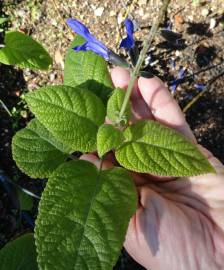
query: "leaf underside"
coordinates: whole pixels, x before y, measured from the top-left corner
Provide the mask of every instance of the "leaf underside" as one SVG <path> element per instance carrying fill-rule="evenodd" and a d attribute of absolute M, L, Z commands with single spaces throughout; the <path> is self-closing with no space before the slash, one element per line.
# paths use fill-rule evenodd
<path fill-rule="evenodd" d="M 115 153 L 117 159 L 120 164 L 127 169 L 142 173 L 150 173 L 162 176 L 171 176 L 175 177 L 182 176 L 192 176 L 210 172 L 214 172 L 214 170 L 206 159 L 192 143 L 179 133 L 154 121 L 145 121 L 143 120 L 127 128 L 124 132 L 125 142 Z"/>
<path fill-rule="evenodd" d="M 136 208 L 136 191 L 132 180 L 127 172 L 121 168 L 115 168 L 99 172 L 94 165 L 86 161 L 78 160 L 80 161 L 70 161 L 60 166 L 51 176 L 42 197 L 39 208 L 39 213 L 36 224 L 35 234 L 38 256 L 38 262 L 40 269 L 51 270 L 59 270 L 63 269 L 72 270 L 111 270 L 116 261 L 123 243 L 128 223 Z"/>

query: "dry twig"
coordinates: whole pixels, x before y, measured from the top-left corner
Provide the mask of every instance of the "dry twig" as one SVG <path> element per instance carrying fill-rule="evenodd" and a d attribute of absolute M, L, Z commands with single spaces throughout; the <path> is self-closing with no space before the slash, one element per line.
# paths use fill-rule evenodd
<path fill-rule="evenodd" d="M 224 75 L 224 71 L 221 71 L 218 75 L 212 78 L 207 84 L 203 90 L 203 91 L 198 94 L 183 108 L 183 112 L 186 113 L 192 106 L 196 102 L 209 90 L 212 84 L 213 83 L 220 77 Z"/>

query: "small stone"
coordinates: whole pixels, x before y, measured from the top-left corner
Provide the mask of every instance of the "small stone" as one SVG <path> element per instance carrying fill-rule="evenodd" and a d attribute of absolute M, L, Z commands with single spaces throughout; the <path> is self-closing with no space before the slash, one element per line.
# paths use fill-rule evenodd
<path fill-rule="evenodd" d="M 94 10 L 94 14 L 99 17 L 102 16 L 102 15 L 104 11 L 104 7 L 98 7 L 98 8 Z"/>
<path fill-rule="evenodd" d="M 138 11 L 139 14 L 142 18 L 144 16 L 144 12 L 143 8 L 140 8 Z"/>
<path fill-rule="evenodd" d="M 178 50 L 177 49 L 175 53 L 176 57 L 180 56 L 180 51 Z"/>
<path fill-rule="evenodd" d="M 202 16 L 207 17 L 209 13 L 209 10 L 205 8 L 203 10 L 202 8 L 201 14 Z"/>
<path fill-rule="evenodd" d="M 60 65 L 63 70 L 64 68 L 64 62 L 63 57 L 60 51 L 58 50 L 56 50 L 55 55 L 55 60 L 56 64 Z"/>
<path fill-rule="evenodd" d="M 57 27 L 58 23 L 56 19 L 52 19 L 51 22 L 52 25 L 56 27 Z"/>
<path fill-rule="evenodd" d="M 211 18 L 210 20 L 210 24 L 209 29 L 212 29 L 216 27 L 216 19 L 215 18 Z"/>
<path fill-rule="evenodd" d="M 20 95 L 20 91 L 15 91 L 15 94 L 18 98 Z"/>
<path fill-rule="evenodd" d="M 116 12 L 113 10 L 111 10 L 109 14 L 110 17 L 112 17 L 116 15 Z"/>
<path fill-rule="evenodd" d="M 96 10 L 96 6 L 92 4 L 90 5 L 93 10 Z"/>
<path fill-rule="evenodd" d="M 23 110 L 20 112 L 21 117 L 26 118 L 28 117 L 28 115 L 27 111 Z"/>
<path fill-rule="evenodd" d="M 24 17 L 26 16 L 25 11 L 21 9 L 22 10 L 18 10 L 17 13 L 18 16 L 23 18 Z"/>
<path fill-rule="evenodd" d="M 123 17 L 121 13 L 119 13 L 117 17 L 117 21 L 119 25 L 120 24 L 123 22 Z"/>
<path fill-rule="evenodd" d="M 49 78 L 52 83 L 55 79 L 55 74 L 53 73 L 51 73 L 49 77 Z"/>
<path fill-rule="evenodd" d="M 175 23 L 177 26 L 178 26 L 184 23 L 184 21 L 183 17 L 179 14 L 178 14 L 174 17 Z"/>
<path fill-rule="evenodd" d="M 147 4 L 147 0 L 139 0 L 138 3 L 139 6 L 146 5 Z"/>
<path fill-rule="evenodd" d="M 187 17 L 190 22 L 192 22 L 194 19 L 193 15 L 190 15 Z"/>
<path fill-rule="evenodd" d="M 150 18 L 150 17 L 149 13 L 145 13 L 142 17 L 142 20 L 146 20 Z"/>

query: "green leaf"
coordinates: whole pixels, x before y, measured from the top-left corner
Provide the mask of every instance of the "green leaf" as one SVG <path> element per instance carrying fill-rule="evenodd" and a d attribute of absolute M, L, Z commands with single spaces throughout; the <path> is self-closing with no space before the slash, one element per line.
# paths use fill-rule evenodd
<path fill-rule="evenodd" d="M 113 86 L 110 75 L 108 70 L 107 63 L 103 58 L 94 53 L 90 51 L 86 52 L 75 52 L 73 49 L 75 46 L 83 44 L 85 41 L 81 36 L 77 35 L 67 52 L 65 59 L 64 80 L 64 84 L 70 86 L 74 87 L 78 85 L 82 85 L 86 89 L 92 91 L 104 101 L 106 101 L 110 93 L 112 92 Z"/>
<path fill-rule="evenodd" d="M 17 166 L 24 172 L 31 177 L 38 178 L 44 178 L 49 176 L 59 165 L 65 161 L 71 151 L 71 150 L 56 140 L 52 134 L 36 119 L 33 119 L 27 127 L 17 132 L 12 141 L 12 149 L 13 157 L 16 162 Z"/>
<path fill-rule="evenodd" d="M 9 17 L 0 17 L 0 25 L 6 23 L 4 22 L 8 22 L 10 20 Z"/>
<path fill-rule="evenodd" d="M 52 63 L 52 59 L 47 52 L 42 46 L 41 44 L 34 40 L 30 37 L 20 32 L 8 32 L 5 37 L 5 47 L 0 50 L 0 62 L 7 65 L 16 65 L 22 68 L 29 68 L 34 69 L 47 70 Z"/>
<path fill-rule="evenodd" d="M 37 258 L 33 235 L 33 234 L 29 233 L 19 237 L 5 245 L 0 251 L 0 270 L 38 270 L 37 262 Z"/>
<path fill-rule="evenodd" d="M 119 147 L 122 143 L 124 139 L 124 137 L 121 131 L 115 128 L 114 126 L 105 124 L 98 129 L 97 138 L 97 148 L 99 156 L 101 157 L 106 153 L 113 149 L 115 149 Z"/>
<path fill-rule="evenodd" d="M 127 171 L 121 168 L 114 168 L 99 172 L 94 165 L 86 161 L 79 160 L 68 162 L 60 166 L 51 176 L 43 193 L 39 208 L 39 213 L 36 224 L 35 235 L 38 257 L 39 268 L 47 270 L 59 270 L 63 269 L 70 270 L 110 270 L 115 264 L 125 238 L 125 235 L 129 221 L 136 208 L 137 202 L 136 191 L 132 180 Z"/>
<path fill-rule="evenodd" d="M 19 189 L 18 193 L 20 205 L 20 209 L 26 211 L 30 211 L 32 209 L 33 205 L 33 198 L 27 194 L 20 190 Z"/>
<path fill-rule="evenodd" d="M 122 166 L 135 172 L 150 173 L 157 175 L 178 177 L 179 176 L 192 176 L 210 172 L 214 172 L 214 170 L 206 159 L 192 143 L 182 135 L 176 131 L 160 124 L 154 121 L 139 121 L 138 123 L 127 128 L 124 132 L 125 142 L 115 153 L 117 160 Z"/>
<path fill-rule="evenodd" d="M 116 88 L 113 92 L 112 96 L 109 99 L 107 105 L 107 117 L 112 121 L 115 123 L 118 123 L 122 120 L 123 120 L 126 122 L 128 121 L 131 115 L 131 110 L 130 101 L 128 104 L 124 113 L 123 118 L 124 119 L 121 119 L 119 118 L 119 114 L 122 106 L 125 95 L 126 92 L 122 89 L 118 88 Z"/>
<path fill-rule="evenodd" d="M 88 90 L 78 87 L 74 88 L 67 86 L 50 86 L 41 88 L 37 91 L 27 94 L 25 98 L 31 110 L 42 124 L 55 136 L 55 138 L 62 142 L 74 151 L 86 152 L 96 150 L 96 136 L 98 128 L 104 121 L 105 117 L 105 107 L 100 99 Z"/>

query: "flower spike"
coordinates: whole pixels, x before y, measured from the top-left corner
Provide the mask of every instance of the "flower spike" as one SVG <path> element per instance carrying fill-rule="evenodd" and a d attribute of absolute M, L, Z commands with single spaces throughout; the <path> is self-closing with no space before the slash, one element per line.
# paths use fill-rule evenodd
<path fill-rule="evenodd" d="M 73 48 L 75 52 L 84 51 L 91 51 L 99 55 L 105 59 L 106 61 L 110 61 L 112 64 L 124 67 L 125 68 L 129 68 L 129 64 L 121 57 L 117 54 L 116 54 L 108 48 L 102 43 L 93 36 L 89 31 L 87 27 L 77 20 L 75 19 L 68 19 L 67 21 L 67 25 L 76 33 L 80 35 L 87 40 L 86 41 L 86 42 Z"/>
<path fill-rule="evenodd" d="M 125 19 L 125 21 L 124 22 L 127 34 L 127 37 L 122 40 L 120 44 L 120 48 L 124 48 L 129 50 L 133 48 L 135 44 L 133 34 L 134 36 L 134 27 L 133 22 L 129 19 Z"/>
<path fill-rule="evenodd" d="M 97 54 L 101 56 L 106 60 L 109 60 L 109 49 L 102 43 L 93 36 L 89 31 L 87 27 L 77 20 L 75 19 L 68 19 L 67 21 L 67 25 L 76 33 L 80 35 L 87 40 L 86 41 L 84 44 L 74 47 L 73 49 L 76 51 L 92 51 Z"/>

